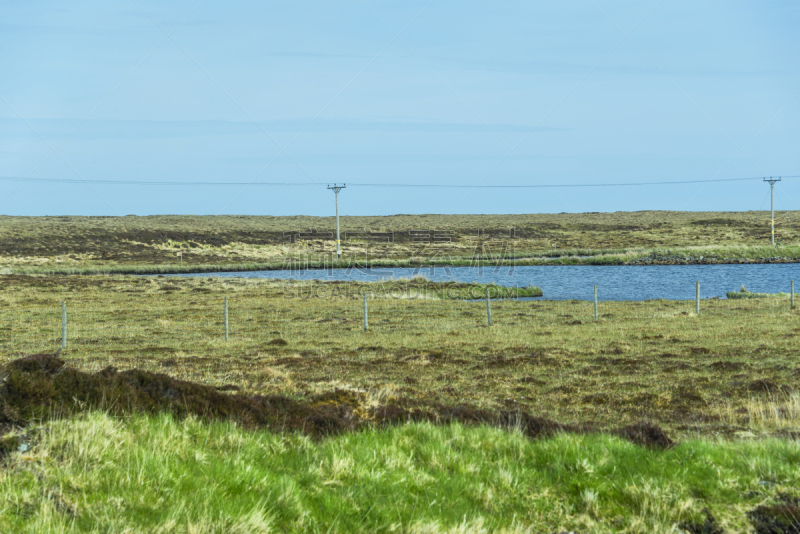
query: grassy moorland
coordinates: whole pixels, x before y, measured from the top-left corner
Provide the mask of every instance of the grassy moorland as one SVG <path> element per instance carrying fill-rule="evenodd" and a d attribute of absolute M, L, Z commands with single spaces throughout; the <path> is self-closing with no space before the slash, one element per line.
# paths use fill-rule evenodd
<path fill-rule="evenodd" d="M 493 301 L 493 327 L 486 326 L 485 304 L 442 298 L 447 289 L 420 280 L 351 284 L 266 280 L 104 276 L 0 276 L 0 436 L 0 530 L 11 532 L 562 532 L 795 532 L 800 522 L 800 444 L 800 366 L 797 360 L 798 312 L 780 298 L 703 301 L 699 317 L 687 302 L 602 303 L 598 322 L 589 302 Z M 68 303 L 68 347 L 55 358 L 13 362 L 26 354 L 54 351 L 61 345 L 61 301 Z M 371 293 L 369 332 L 363 332 L 361 309 L 363 292 Z M 224 339 L 223 298 L 229 301 L 229 339 Z"/>
<path fill-rule="evenodd" d="M 522 264 L 554 263 L 591 264 L 718 262 L 745 260 L 762 261 L 800 260 L 800 234 L 793 221 L 800 221 L 800 212 L 780 212 L 776 217 L 777 248 L 769 247 L 769 212 L 648 212 L 518 215 L 403 215 L 379 217 L 342 217 L 343 263 L 335 263 L 334 221 L 331 217 L 207 216 L 98 217 L 0 217 L 0 269 L 20 273 L 63 274 L 79 273 L 154 274 L 161 272 L 277 269 L 289 266 L 292 261 L 317 266 L 343 266 L 355 262 L 374 262 L 376 266 L 428 263 L 467 264 L 476 259 L 523 258 Z M 176 261 L 180 251 L 184 264 Z"/>
<path fill-rule="evenodd" d="M 116 418 L 94 412 L 69 420 L 56 420 L 28 431 L 29 450 L 8 456 L 0 473 L 0 528 L 5 532 L 141 532 L 258 534 L 272 532 L 354 532 L 465 533 L 616 532 L 639 533 L 712 532 L 797 532 L 779 527 L 789 525 L 800 508 L 787 494 L 800 486 L 800 447 L 797 442 L 774 440 L 728 442 L 690 440 L 668 450 L 647 449 L 607 435 L 563 435 L 532 441 L 517 431 L 458 425 L 441 426 L 419 423 L 336 436 L 319 441 L 300 435 L 245 430 L 230 423 L 204 424 L 195 419 L 176 420 L 168 416 Z"/>
<path fill-rule="evenodd" d="M 591 302 L 492 301 L 492 327 L 487 327 L 485 302 L 468 302 L 489 290 L 493 298 L 509 297 L 511 289 L 479 284 L 435 284 L 422 279 L 348 284 L 247 279 L 139 277 L 122 275 L 331 265 L 332 241 L 315 237 L 283 243 L 282 224 L 303 224 L 303 229 L 328 220 L 261 218 L 0 218 L 0 532 L 418 532 L 422 533 L 555 532 L 794 533 L 800 526 L 800 444 L 800 366 L 797 361 L 798 311 L 789 308 L 787 295 L 703 301 L 699 317 L 692 302 L 602 302 L 595 322 Z M 613 264 L 789 261 L 800 257 L 788 216 L 780 232 L 781 247 L 766 247 L 767 227 L 755 214 L 666 214 L 645 213 L 498 217 L 377 218 L 359 222 L 373 231 L 396 232 L 391 244 L 350 236 L 344 246 L 346 260 L 381 265 L 494 263 L 517 256 L 519 264 Z M 421 221 L 447 229 L 450 242 L 418 244 L 410 230 Z M 29 354 L 56 351 L 61 343 L 61 302 L 68 308 L 68 345 L 55 359 L 14 362 Z M 500 231 L 477 232 L 492 225 L 500 229 L 515 225 L 514 240 L 503 240 Z M 363 294 L 368 293 L 369 331 L 363 331 Z M 540 295 L 537 288 L 514 288 L 518 297 Z M 227 340 L 223 312 L 226 296 L 229 304 Z M 176 252 L 183 252 L 183 266 L 174 264 Z"/>
<path fill-rule="evenodd" d="M 591 302 L 493 301 L 493 326 L 487 329 L 485 303 L 436 299 L 400 282 L 380 284 L 309 283 L 256 279 L 1 276 L 4 291 L 0 296 L 0 356 L 5 362 L 26 354 L 55 350 L 61 342 L 61 302 L 66 300 L 69 318 L 69 343 L 62 355 L 70 367 L 93 372 L 108 367 L 166 372 L 181 379 L 218 386 L 234 386 L 251 395 L 281 394 L 298 400 L 336 390 L 362 392 L 388 387 L 401 397 L 451 405 L 463 403 L 486 409 L 521 409 L 567 424 L 592 423 L 606 429 L 647 419 L 678 435 L 734 435 L 738 432 L 773 433 L 799 430 L 797 407 L 800 373 L 796 352 L 798 310 L 790 310 L 788 299 L 703 300 L 700 316 L 695 316 L 693 301 L 602 302 L 596 323 Z M 369 302 L 369 332 L 363 332 L 362 295 L 365 291 L 384 295 Z M 223 298 L 229 299 L 229 340 L 224 339 Z M 778 405 L 783 415 L 774 421 L 767 414 Z"/>

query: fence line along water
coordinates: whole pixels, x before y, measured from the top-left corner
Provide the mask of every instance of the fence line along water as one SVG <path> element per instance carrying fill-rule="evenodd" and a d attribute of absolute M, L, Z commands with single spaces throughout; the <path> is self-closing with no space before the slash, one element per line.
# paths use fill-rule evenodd
<path fill-rule="evenodd" d="M 569 300 L 565 301 L 494 299 L 487 288 L 484 298 L 479 300 L 456 300 L 427 298 L 424 294 L 413 297 L 388 293 L 332 296 L 328 298 L 260 298 L 256 296 L 226 297 L 177 304 L 150 297 L 128 299 L 122 305 L 64 301 L 60 306 L 33 308 L 0 308 L 0 350 L 8 355 L 36 351 L 52 351 L 59 347 L 110 347 L 118 345 L 146 347 L 162 341 L 179 342 L 224 342 L 230 339 L 246 342 L 261 343 L 277 338 L 309 336 L 319 339 L 342 335 L 363 335 L 367 333 L 407 333 L 412 335 L 434 330 L 453 331 L 492 327 L 524 328 L 546 324 L 575 324 L 598 321 L 623 321 L 631 319 L 652 319 L 665 320 L 689 316 L 753 317 L 758 315 L 787 313 L 794 308 L 794 283 L 787 294 L 767 296 L 745 293 L 739 298 L 700 300 L 698 283 L 694 300 L 605 301 L 597 299 L 603 288 L 594 286 L 594 301 Z"/>

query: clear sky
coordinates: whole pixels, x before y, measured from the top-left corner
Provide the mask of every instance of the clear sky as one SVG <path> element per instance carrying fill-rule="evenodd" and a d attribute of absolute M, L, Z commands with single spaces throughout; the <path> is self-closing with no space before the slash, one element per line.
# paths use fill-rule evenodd
<path fill-rule="evenodd" d="M 440 0 L 297 2 L 107 0 L 64 2 L 2 0 L 0 12 L 0 214 L 27 215 L 226 214 L 331 215 L 332 195 L 323 187 L 332 182 L 484 185 L 593 183 L 715 179 L 800 174 L 800 3 L 789 1 L 588 0 L 483 2 Z M 413 213 L 507 213 L 664 210 L 749 210 L 769 208 L 767 184 L 751 181 L 624 188 L 538 189 L 382 189 L 350 187 L 341 194 L 342 213 L 350 215 Z M 319 183 L 321 187 L 88 185 L 80 180 L 103 180 Z M 800 178 L 783 180 L 776 189 L 776 208 L 800 210 Z M 69 179 L 79 183 L 42 183 L 33 179 Z"/>

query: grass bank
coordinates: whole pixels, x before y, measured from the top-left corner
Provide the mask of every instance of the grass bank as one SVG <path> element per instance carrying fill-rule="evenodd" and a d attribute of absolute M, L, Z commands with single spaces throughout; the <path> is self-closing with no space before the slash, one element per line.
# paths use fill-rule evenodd
<path fill-rule="evenodd" d="M 787 299 L 790 295 L 787 293 L 760 293 L 747 291 L 744 286 L 738 291 L 727 292 L 725 296 L 729 299 L 749 299 L 772 298 Z"/>
<path fill-rule="evenodd" d="M 747 531 L 760 524 L 799 511 L 792 498 L 800 484 L 800 444 L 785 440 L 727 441 L 691 439 L 665 451 L 644 448 L 607 435 L 562 435 L 534 441 L 517 432 L 483 427 L 421 423 L 342 435 L 317 441 L 302 435 L 243 430 L 232 423 L 203 423 L 191 418 L 178 421 L 168 416 L 133 416 L 120 420 L 95 411 L 70 420 L 52 421 L 26 432 L 23 450 L 6 456 L 0 475 L 0 531 L 22 533 L 117 532 L 224 533 L 307 532 L 526 533 L 571 531 L 644 533 L 721 532 Z"/>
<path fill-rule="evenodd" d="M 342 270 L 356 268 L 364 269 L 399 268 L 456 267 L 495 267 L 499 265 L 510 266 L 508 258 L 492 259 L 453 258 L 434 260 L 427 260 L 414 258 L 397 260 L 387 259 L 374 259 L 367 262 L 329 261 L 315 261 L 314 259 L 290 257 L 279 262 L 263 263 L 178 264 L 174 263 L 166 264 L 144 265 L 129 264 L 117 265 L 63 266 L 18 267 L 7 267 L 0 274 L 37 275 L 137 275 L 180 274 L 290 270 L 316 270 L 337 269 Z M 538 264 L 534 260 L 530 260 L 529 264 Z"/>
<path fill-rule="evenodd" d="M 373 297 L 403 299 L 412 298 L 447 300 L 479 300 L 488 297 L 492 299 L 505 299 L 543 297 L 543 292 L 541 288 L 530 285 L 525 287 L 505 286 L 493 284 L 450 282 L 434 282 L 421 275 L 410 279 L 402 278 L 390 281 L 355 284 L 348 284 L 350 296 L 361 289 Z"/>

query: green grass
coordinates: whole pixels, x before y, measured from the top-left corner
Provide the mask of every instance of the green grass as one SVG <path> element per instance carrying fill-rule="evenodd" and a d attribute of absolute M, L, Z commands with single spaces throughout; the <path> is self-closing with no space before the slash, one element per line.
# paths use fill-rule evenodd
<path fill-rule="evenodd" d="M 543 296 L 543 291 L 536 286 L 518 287 L 504 286 L 493 284 L 446 282 L 433 282 L 422 276 L 409 279 L 400 279 L 391 281 L 362 284 L 354 287 L 363 287 L 370 295 L 386 298 L 399 297 L 414 297 L 443 300 L 476 300 L 485 299 L 487 295 L 492 299 L 505 299 L 539 297 Z"/>
<path fill-rule="evenodd" d="M 771 298 L 778 298 L 785 299 L 789 298 L 789 293 L 763 293 L 751 292 L 744 290 L 738 291 L 726 292 L 726 297 L 729 299 L 748 299 Z"/>
<path fill-rule="evenodd" d="M 31 450 L 11 454 L 0 472 L 0 529 L 4 532 L 168 532 L 172 533 L 355 532 L 485 533 L 492 532 L 591 532 L 668 533 L 681 523 L 701 521 L 707 507 L 728 533 L 748 530 L 747 511 L 783 492 L 795 492 L 800 485 L 800 443 L 780 440 L 737 441 L 689 440 L 668 451 L 649 450 L 606 435 L 562 435 L 533 442 L 515 431 L 455 425 L 412 424 L 333 437 L 316 442 L 305 436 L 245 431 L 229 423 L 204 424 L 192 419 L 179 421 L 164 416 L 117 419 L 95 412 L 72 420 L 52 421 L 28 434 Z"/>

